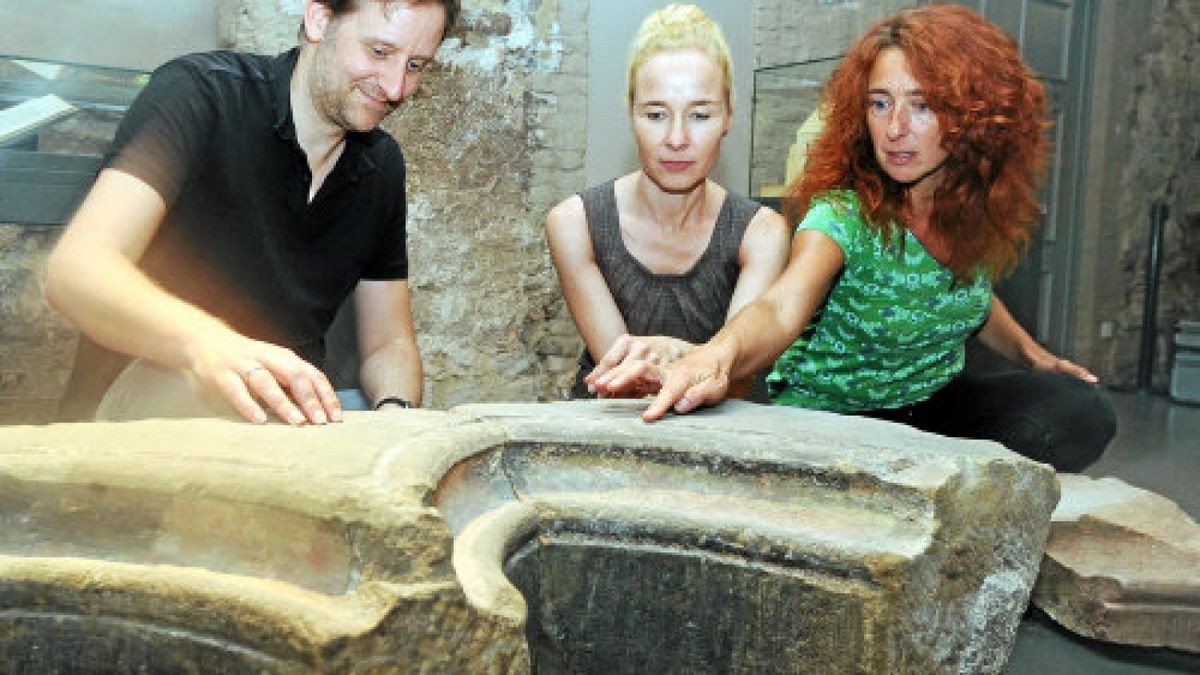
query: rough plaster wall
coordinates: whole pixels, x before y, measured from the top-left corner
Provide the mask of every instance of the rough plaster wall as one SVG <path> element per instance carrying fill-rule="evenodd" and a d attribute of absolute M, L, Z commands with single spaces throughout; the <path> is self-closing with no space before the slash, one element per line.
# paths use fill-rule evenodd
<path fill-rule="evenodd" d="M 0 424 L 19 423 L 44 423 L 52 420 L 70 371 L 78 335 L 44 300 L 44 261 L 64 228 L 54 225 L 0 224 Z M 113 112 L 81 109 L 77 114 L 42 130 L 35 141 L 38 152 L 82 155 L 101 155 L 115 132 L 119 117 Z"/>
<path fill-rule="evenodd" d="M 586 2 L 549 0 L 482 0 L 464 4 L 464 30 L 447 42 L 439 58 L 446 66 L 430 74 L 419 101 L 387 126 L 401 142 L 410 163 L 410 242 L 418 333 L 426 365 L 430 404 L 440 407 L 468 401 L 550 399 L 566 395 L 582 345 L 563 303 L 545 245 L 542 217 L 553 204 L 582 187 L 586 115 Z"/>
<path fill-rule="evenodd" d="M 44 301 L 44 260 L 62 229 L 56 226 L 23 226 L 0 223 L 0 424 L 17 423 L 41 423 L 50 421 L 64 386 L 76 344 L 76 334 Z"/>
<path fill-rule="evenodd" d="M 1111 384 L 1126 386 L 1135 385 L 1141 332 L 1151 208 L 1154 203 L 1167 203 L 1171 212 L 1165 231 L 1158 303 L 1156 354 L 1152 387 L 1164 390 L 1169 382 L 1174 329 L 1180 319 L 1200 320 L 1200 0 L 1154 0 L 1150 10 L 1150 39 L 1144 43 L 1145 50 L 1132 55 L 1123 67 L 1133 71 L 1133 90 L 1124 111 L 1130 154 L 1114 190 L 1119 196 L 1114 217 L 1118 227 L 1120 288 L 1125 289 L 1117 309 L 1116 332 L 1108 348 L 1105 366 Z"/>
<path fill-rule="evenodd" d="M 566 395 L 582 344 L 563 305 L 546 249 L 542 218 L 553 204 L 582 187 L 586 112 L 588 2 L 576 0 L 467 0 L 457 28 L 439 50 L 438 65 L 423 77 L 420 92 L 383 126 L 401 142 L 408 163 L 409 243 L 415 320 L 426 371 L 426 405 L 441 407 L 471 401 L 552 399 Z M 295 45 L 301 3 L 281 0 L 224 0 L 219 8 L 225 47 L 273 53 Z"/>

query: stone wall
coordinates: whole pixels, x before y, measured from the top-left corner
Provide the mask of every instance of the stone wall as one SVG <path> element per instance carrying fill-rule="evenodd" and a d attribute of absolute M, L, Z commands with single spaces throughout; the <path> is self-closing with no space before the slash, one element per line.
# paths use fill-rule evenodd
<path fill-rule="evenodd" d="M 53 417 L 73 360 L 78 334 L 44 301 L 44 262 L 63 228 L 56 225 L 22 225 L 0 222 L 0 424 L 50 422 Z M 111 140 L 120 117 L 109 111 L 85 109 L 40 131 L 26 148 L 47 154 L 100 155 Z M 63 180 L 67 173 L 59 171 L 57 180 Z"/>
<path fill-rule="evenodd" d="M 482 0 L 464 3 L 459 25 L 438 52 L 438 65 L 423 78 L 419 94 L 384 124 L 404 148 L 409 170 L 409 240 L 415 320 L 426 371 L 426 404 L 437 408 L 468 401 L 554 399 L 566 394 L 582 344 L 562 302 L 543 236 L 543 215 L 553 204 L 582 187 L 586 115 L 588 2 L 548 0 Z M 224 47 L 272 53 L 295 45 L 301 7 L 271 0 L 225 0 L 219 8 Z"/>
<path fill-rule="evenodd" d="M 61 231 L 61 227 L 0 224 L 0 424 L 20 422 L 39 423 L 50 421 L 67 377 L 66 364 L 70 363 L 75 350 L 76 334 L 44 301 L 43 261 Z"/>
<path fill-rule="evenodd" d="M 1162 390 L 1169 383 L 1173 334 L 1180 319 L 1200 320 L 1200 0 L 1155 0 L 1127 10 L 1146 27 L 1146 31 L 1130 31 L 1126 20 L 1115 21 L 1116 32 L 1135 32 L 1145 36 L 1132 44 L 1112 70 L 1121 88 L 1112 94 L 1119 107 L 1109 129 L 1115 153 L 1122 158 L 1103 187 L 1113 207 L 1100 216 L 1111 220 L 1114 230 L 1115 264 L 1097 276 L 1110 278 L 1098 285 L 1098 315 L 1116 322 L 1112 340 L 1097 346 L 1102 373 L 1113 386 L 1133 386 L 1136 382 L 1146 284 L 1145 275 L 1150 239 L 1150 212 L 1155 203 L 1167 204 L 1171 212 L 1165 228 L 1156 324 L 1157 333 L 1152 388 Z M 1097 72 L 1097 79 L 1111 75 Z"/>

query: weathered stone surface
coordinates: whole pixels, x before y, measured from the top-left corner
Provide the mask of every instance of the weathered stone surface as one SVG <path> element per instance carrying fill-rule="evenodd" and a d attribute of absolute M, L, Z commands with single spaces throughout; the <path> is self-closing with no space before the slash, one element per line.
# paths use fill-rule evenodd
<path fill-rule="evenodd" d="M 881 422 L 739 403 L 646 426 L 637 417 L 638 402 L 470 405 L 447 413 L 352 414 L 344 424 L 302 429 L 206 420 L 0 428 L 0 655 L 19 670 L 123 670 L 324 671 L 521 672 L 535 665 L 544 671 L 651 672 L 667 669 L 730 672 L 999 672 L 1033 582 L 1057 489 L 1052 471 L 989 443 L 948 439 Z"/>
<path fill-rule="evenodd" d="M 235 422 L 198 420 L 8 428 L 0 433 L 0 656 L 20 672 L 124 671 L 243 672 L 520 672 L 527 667 L 526 651 L 519 621 L 479 613 L 468 605 L 450 566 L 452 541 L 444 521 L 429 504 L 430 478 L 441 475 L 457 460 L 503 439 L 498 429 L 483 423 L 448 436 L 445 414 L 416 412 L 409 415 L 351 417 L 345 424 L 320 428 L 255 427 Z"/>
<path fill-rule="evenodd" d="M 506 425 L 508 444 L 465 462 L 443 480 L 435 501 L 457 535 L 455 561 L 466 587 L 465 562 L 482 578 L 506 585 L 502 570 L 524 594 L 483 583 L 466 590 L 480 605 L 529 612 L 527 631 L 535 662 L 553 672 L 893 672 L 996 672 L 1002 667 L 1032 583 L 1056 492 L 1053 473 L 988 443 L 943 439 L 898 426 L 805 411 L 737 404 L 648 426 L 630 419 L 638 403 L 598 402 L 544 406 L 463 406 L 456 411 Z"/>
<path fill-rule="evenodd" d="M 1033 602 L 1066 628 L 1087 637 L 1114 642 L 1200 651 L 1200 526 L 1170 500 L 1110 477 L 1097 480 L 1077 475 L 1061 475 L 1062 498 L 1054 514 L 1044 562 L 1034 591 Z"/>

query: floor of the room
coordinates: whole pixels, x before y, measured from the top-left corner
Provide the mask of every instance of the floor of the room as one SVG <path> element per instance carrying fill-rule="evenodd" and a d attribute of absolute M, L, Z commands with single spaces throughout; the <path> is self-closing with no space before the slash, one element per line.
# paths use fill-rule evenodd
<path fill-rule="evenodd" d="M 1200 520 L 1200 406 L 1174 403 L 1163 394 L 1112 392 L 1119 417 L 1118 434 L 1102 458 L 1084 473 L 1095 478 L 1114 476 L 1134 486 L 1150 490 L 1170 498 L 1195 519 Z M 1022 621 L 1012 656 L 1005 671 L 1007 675 L 1076 674 L 1087 675 L 1171 673 L 1200 673 L 1200 654 L 1164 649 L 1125 647 L 1080 638 L 1064 630 L 1043 613 L 1033 610 Z"/>

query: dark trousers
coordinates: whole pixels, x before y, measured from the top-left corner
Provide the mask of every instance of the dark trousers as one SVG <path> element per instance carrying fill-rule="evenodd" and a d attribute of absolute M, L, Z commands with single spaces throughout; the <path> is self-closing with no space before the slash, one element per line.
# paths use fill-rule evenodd
<path fill-rule="evenodd" d="M 925 401 L 900 408 L 862 412 L 861 415 L 902 423 L 923 430 L 947 436 L 997 441 L 1012 451 L 1065 472 L 1078 472 L 1097 460 L 1116 433 L 1116 414 L 1106 390 L 1070 376 L 1043 372 L 1011 371 L 995 373 L 960 375 Z"/>

